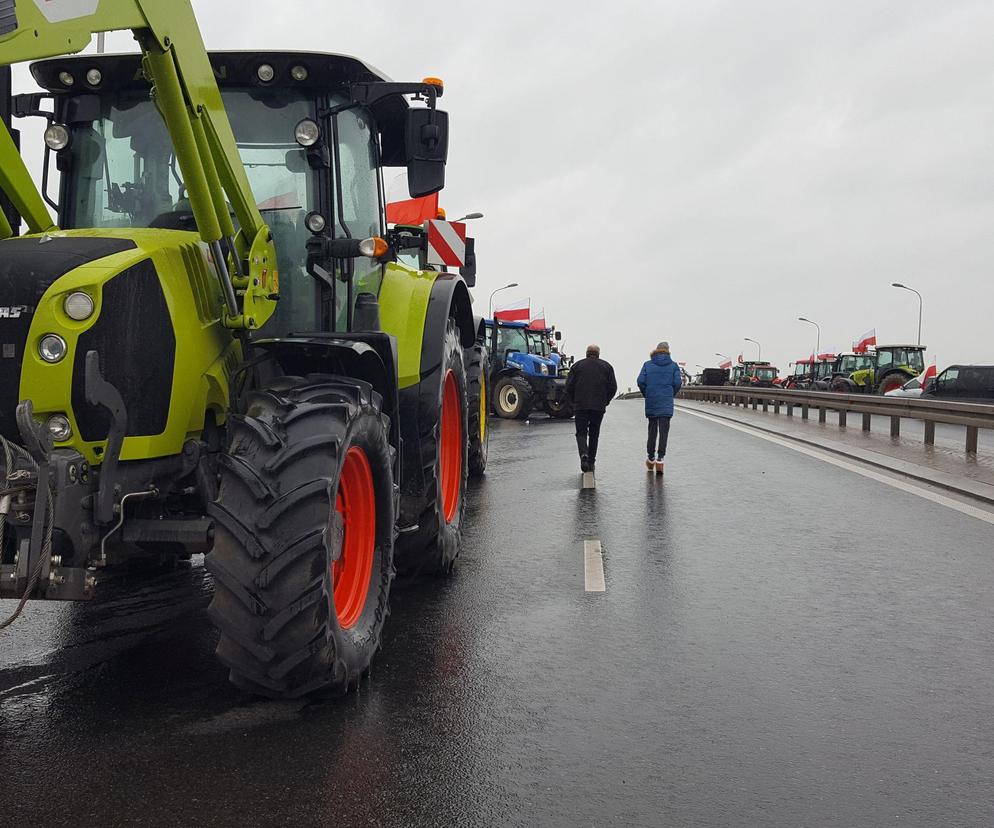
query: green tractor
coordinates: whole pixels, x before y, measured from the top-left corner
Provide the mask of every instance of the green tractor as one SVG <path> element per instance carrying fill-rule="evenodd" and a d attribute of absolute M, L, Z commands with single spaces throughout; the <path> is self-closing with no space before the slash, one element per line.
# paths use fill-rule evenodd
<path fill-rule="evenodd" d="M 16 115 L 48 118 L 43 192 L 35 188 L 7 126 L 0 126 L 0 184 L 6 208 L 0 222 L 0 485 L 0 598 L 78 600 L 92 597 L 101 568 L 128 561 L 205 555 L 216 586 L 209 613 L 221 633 L 217 653 L 239 688 L 274 697 L 294 697 L 318 690 L 344 692 L 359 681 L 379 646 L 395 571 L 449 573 L 460 550 L 468 473 L 486 466 L 486 380 L 480 320 L 474 316 L 467 279 L 456 273 L 405 266 L 398 258 L 425 245 L 424 233 L 385 229 L 382 170 L 406 166 L 412 198 L 439 191 L 444 184 L 449 119 L 435 104 L 444 91 L 440 80 L 392 83 L 358 59 L 327 54 L 256 51 L 207 55 L 189 0 L 122 0 L 51 6 L 37 0 L 0 0 L 0 66 L 43 58 L 30 69 L 45 93 L 3 99 Z M 142 55 L 62 57 L 85 49 L 95 32 L 132 29 Z M 52 198 L 53 165 L 61 175 Z"/>
<path fill-rule="evenodd" d="M 830 390 L 837 393 L 859 393 L 884 394 L 901 386 L 924 371 L 924 347 L 917 345 L 888 345 L 876 347 L 874 354 L 844 354 L 839 356 L 836 375 L 832 378 Z"/>

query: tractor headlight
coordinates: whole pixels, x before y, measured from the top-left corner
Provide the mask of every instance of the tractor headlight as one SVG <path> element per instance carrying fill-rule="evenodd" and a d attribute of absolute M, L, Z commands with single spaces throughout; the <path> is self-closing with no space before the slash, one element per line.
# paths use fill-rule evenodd
<path fill-rule="evenodd" d="M 57 363 L 65 357 L 68 349 L 65 340 L 60 336 L 56 334 L 46 334 L 40 339 L 38 347 L 40 357 L 45 361 L 49 363 Z"/>
<path fill-rule="evenodd" d="M 307 68 L 302 65 L 297 65 L 291 68 L 291 77 L 296 81 L 301 82 L 307 79 L 309 74 Z"/>
<path fill-rule="evenodd" d="M 306 227 L 309 232 L 315 235 L 319 234 L 325 230 L 327 222 L 322 213 L 314 211 L 307 214 L 304 221 Z"/>
<path fill-rule="evenodd" d="M 305 118 L 296 125 L 294 132 L 295 141 L 302 147 L 307 148 L 314 146 L 320 140 L 321 132 L 319 125 L 314 120 Z"/>
<path fill-rule="evenodd" d="M 88 84 L 95 87 L 100 85 L 102 81 L 102 73 L 100 69 L 94 67 L 87 71 L 85 77 Z"/>
<path fill-rule="evenodd" d="M 549 375 L 549 369 L 547 365 L 541 362 L 538 366 L 539 373 L 543 375 Z"/>
<path fill-rule="evenodd" d="M 70 73 L 65 71 L 61 71 L 58 76 L 59 80 L 64 86 L 69 87 L 73 86 L 75 82 L 74 76 Z"/>
<path fill-rule="evenodd" d="M 93 314 L 95 307 L 93 299 L 87 294 L 83 292 L 75 292 L 66 297 L 64 304 L 64 311 L 68 317 L 76 321 L 83 321 L 89 318 Z"/>
<path fill-rule="evenodd" d="M 47 421 L 46 426 L 49 434 L 54 442 L 63 442 L 71 438 L 72 434 L 72 429 L 71 424 L 67 416 L 63 414 L 53 414 Z"/>
<path fill-rule="evenodd" d="M 272 65 L 268 64 L 261 64 L 257 70 L 257 76 L 260 81 L 264 83 L 269 83 L 275 78 L 275 71 Z"/>
<path fill-rule="evenodd" d="M 69 145 L 71 136 L 69 130 L 65 125 L 57 123 L 52 123 L 46 130 L 44 134 L 44 140 L 49 149 L 56 151 L 60 151 L 66 149 Z"/>

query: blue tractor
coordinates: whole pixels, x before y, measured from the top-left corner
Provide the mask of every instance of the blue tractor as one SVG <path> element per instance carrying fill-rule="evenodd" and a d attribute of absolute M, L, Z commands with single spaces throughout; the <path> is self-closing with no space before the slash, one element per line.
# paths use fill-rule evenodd
<path fill-rule="evenodd" d="M 530 329 L 527 323 L 486 320 L 486 343 L 490 358 L 491 372 L 492 404 L 495 415 L 507 419 L 526 419 L 534 409 L 541 407 L 550 417 L 569 418 L 573 414 L 565 395 L 565 380 L 561 356 L 552 353 L 548 334 L 544 331 Z"/>

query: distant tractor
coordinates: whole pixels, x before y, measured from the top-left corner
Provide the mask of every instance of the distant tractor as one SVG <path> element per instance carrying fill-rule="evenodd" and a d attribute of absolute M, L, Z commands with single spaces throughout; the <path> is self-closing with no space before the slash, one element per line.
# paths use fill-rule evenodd
<path fill-rule="evenodd" d="M 543 342 L 539 332 L 529 330 L 527 323 L 486 320 L 486 340 L 491 366 L 492 407 L 495 414 L 503 419 L 526 419 L 536 407 L 541 407 L 551 418 L 570 418 L 573 413 L 565 394 L 565 379 L 560 375 L 561 361 L 546 355 L 547 341 Z"/>
<path fill-rule="evenodd" d="M 702 370 L 700 384 L 704 386 L 723 386 L 729 381 L 729 369 L 725 368 L 706 368 Z"/>
<path fill-rule="evenodd" d="M 839 393 L 867 393 L 884 394 L 901 386 L 924 371 L 924 347 L 916 345 L 887 345 L 877 347 L 874 354 L 858 354 L 844 355 L 840 359 L 840 371 L 831 382 L 831 391 Z"/>
<path fill-rule="evenodd" d="M 743 369 L 742 376 L 736 385 L 754 388 L 770 388 L 774 387 L 778 374 L 778 369 L 768 363 L 751 362 L 744 364 Z"/>

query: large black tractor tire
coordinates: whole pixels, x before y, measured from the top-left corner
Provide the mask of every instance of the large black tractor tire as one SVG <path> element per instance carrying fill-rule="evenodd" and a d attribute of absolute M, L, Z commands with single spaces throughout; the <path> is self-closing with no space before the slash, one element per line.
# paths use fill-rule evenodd
<path fill-rule="evenodd" d="M 468 449 L 469 453 L 468 472 L 471 477 L 483 476 L 487 465 L 490 430 L 489 414 L 490 410 L 489 355 L 483 343 L 465 350 L 468 411 Z"/>
<path fill-rule="evenodd" d="M 494 385 L 493 394 L 493 407 L 497 416 L 506 419 L 526 419 L 531 412 L 534 402 L 532 389 L 527 381 L 516 376 L 501 377 Z"/>
<path fill-rule="evenodd" d="M 884 395 L 889 391 L 901 388 L 912 376 L 902 371 L 893 371 L 883 376 L 877 385 L 875 392 L 880 395 Z"/>
<path fill-rule="evenodd" d="M 464 354 L 455 320 L 450 318 L 447 326 L 440 369 L 422 381 L 422 392 L 431 404 L 422 405 L 420 413 L 420 452 L 425 483 L 425 505 L 419 517 L 417 530 L 398 537 L 397 568 L 404 574 L 430 573 L 448 575 L 452 570 L 460 549 L 469 469 L 467 383 Z"/>
<path fill-rule="evenodd" d="M 216 654 L 229 669 L 232 683 L 247 691 L 276 698 L 290 698 L 321 690 L 340 694 L 359 681 L 379 647 L 382 628 L 389 611 L 389 593 L 393 574 L 395 503 L 389 417 L 382 413 L 382 398 L 364 381 L 336 376 L 281 377 L 248 397 L 245 413 L 229 417 L 227 452 L 221 456 L 219 497 L 209 510 L 215 522 L 215 544 L 206 561 L 216 589 L 208 612 L 221 633 Z"/>
<path fill-rule="evenodd" d="M 558 400 L 544 400 L 543 407 L 545 411 L 550 417 L 560 419 L 568 419 L 574 416 L 574 412 L 569 400 L 564 397 Z"/>
<path fill-rule="evenodd" d="M 859 388 L 853 380 L 845 377 L 837 377 L 832 381 L 830 390 L 834 393 L 845 394 L 855 394 L 860 392 Z"/>

